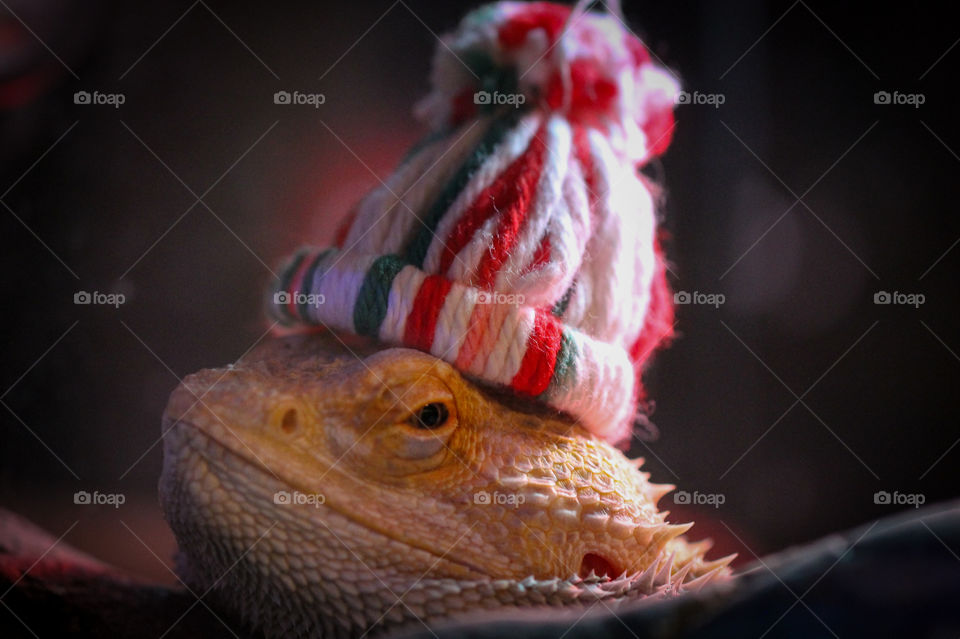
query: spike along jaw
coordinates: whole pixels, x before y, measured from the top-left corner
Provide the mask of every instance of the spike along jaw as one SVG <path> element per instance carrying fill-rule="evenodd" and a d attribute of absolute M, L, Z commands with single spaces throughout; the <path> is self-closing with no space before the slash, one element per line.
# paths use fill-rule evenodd
<path fill-rule="evenodd" d="M 675 487 L 649 482 L 649 473 L 638 471 L 643 459 L 629 460 L 620 451 L 576 426 L 537 415 L 535 429 L 516 428 L 531 421 L 528 415 L 514 414 L 505 419 L 503 431 L 495 424 L 476 458 L 483 460 L 472 488 L 475 496 L 470 517 L 484 529 L 503 534 L 507 540 L 487 562 L 492 575 L 520 580 L 531 575 L 537 579 L 560 578 L 570 582 L 602 584 L 602 590 L 648 596 L 668 587 L 676 590 L 689 583 L 698 587 L 718 576 L 726 575 L 730 558 L 710 562 L 704 558 L 711 542 L 689 543 L 682 536 L 693 524 L 669 524 L 665 512 L 657 511 L 657 501 Z"/>

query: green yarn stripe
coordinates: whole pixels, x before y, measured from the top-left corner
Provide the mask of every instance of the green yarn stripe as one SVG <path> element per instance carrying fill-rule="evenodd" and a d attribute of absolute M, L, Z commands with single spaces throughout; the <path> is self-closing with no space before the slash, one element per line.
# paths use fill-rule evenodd
<path fill-rule="evenodd" d="M 494 120 L 481 141 L 452 177 L 445 185 L 432 205 L 421 219 L 422 223 L 419 230 L 407 247 L 404 257 L 408 263 L 421 268 L 440 220 L 453 203 L 459 194 L 466 186 L 475 172 L 492 153 L 497 146 L 519 119 L 519 110 L 514 109 L 504 117 Z"/>
<path fill-rule="evenodd" d="M 386 255 L 377 258 L 366 273 L 355 303 L 353 316 L 354 330 L 359 335 L 378 337 L 380 327 L 387 313 L 390 287 L 397 274 L 407 265 L 403 259 L 395 255 Z"/>
<path fill-rule="evenodd" d="M 305 323 L 310 323 L 310 317 L 308 314 L 309 300 L 316 282 L 319 278 L 318 275 L 321 263 L 326 257 L 337 249 L 329 248 L 319 252 L 307 268 L 302 281 L 301 292 L 304 293 L 297 305 L 298 312 L 301 320 Z"/>
<path fill-rule="evenodd" d="M 561 335 L 561 342 L 556 359 L 553 374 L 546 390 L 536 397 L 541 400 L 545 400 L 552 396 L 560 390 L 568 389 L 576 383 L 576 361 L 579 354 L 579 350 L 573 337 L 567 328 L 564 328 Z"/>
<path fill-rule="evenodd" d="M 278 303 L 278 295 L 285 293 L 289 294 L 289 288 L 293 277 L 310 251 L 309 247 L 301 247 L 282 269 L 277 281 L 277 287 L 268 301 L 275 312 L 271 313 L 285 325 L 291 325 L 298 319 L 291 315 L 286 304 Z"/>
<path fill-rule="evenodd" d="M 551 314 L 559 319 L 563 317 L 567 309 L 573 293 L 578 282 L 574 281 L 571 284 L 561 297 L 556 303 L 551 310 Z"/>

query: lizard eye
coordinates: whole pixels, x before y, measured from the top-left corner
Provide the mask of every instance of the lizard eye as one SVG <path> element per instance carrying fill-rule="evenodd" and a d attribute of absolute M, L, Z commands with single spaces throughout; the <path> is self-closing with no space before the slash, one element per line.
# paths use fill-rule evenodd
<path fill-rule="evenodd" d="M 431 430 L 442 427 L 449 420 L 449 410 L 445 404 L 438 402 L 433 402 L 424 405 L 416 411 L 410 418 L 410 424 L 416 428 Z"/>

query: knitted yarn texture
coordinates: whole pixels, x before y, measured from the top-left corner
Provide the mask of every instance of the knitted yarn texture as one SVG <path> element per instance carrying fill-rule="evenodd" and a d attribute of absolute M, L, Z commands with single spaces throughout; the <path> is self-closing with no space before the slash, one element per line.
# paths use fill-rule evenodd
<path fill-rule="evenodd" d="M 677 83 L 616 16 L 548 3 L 499 2 L 471 11 L 435 51 L 431 92 L 416 106 L 416 114 L 430 131 L 382 185 L 365 196 L 349 215 L 333 248 L 304 247 L 288 260 L 271 290 L 270 313 L 285 324 L 323 326 L 429 352 L 476 380 L 508 389 L 571 415 L 593 433 L 616 444 L 629 436 L 643 392 L 640 375 L 652 352 L 672 334 L 673 310 L 657 235 L 656 201 L 637 168 L 665 150 L 671 138 Z"/>

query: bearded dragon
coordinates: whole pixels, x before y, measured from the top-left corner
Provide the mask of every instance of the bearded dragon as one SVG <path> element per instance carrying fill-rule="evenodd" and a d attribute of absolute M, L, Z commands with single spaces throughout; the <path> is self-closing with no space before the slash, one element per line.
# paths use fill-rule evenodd
<path fill-rule="evenodd" d="M 197 592 L 206 592 L 269 636 L 349 637 L 448 619 L 466 613 L 515 606 L 587 606 L 602 599 L 607 605 L 694 589 L 728 576 L 731 557 L 706 561 L 710 541 L 690 543 L 682 536 L 693 524 L 670 524 L 655 505 L 673 486 L 651 483 L 640 465 L 558 412 L 472 382 L 442 360 L 419 351 L 359 341 L 349 344 L 327 333 L 273 338 L 230 367 L 203 370 L 187 377 L 171 396 L 163 418 L 164 464 L 159 488 L 165 515 L 179 542 L 178 573 Z"/>

